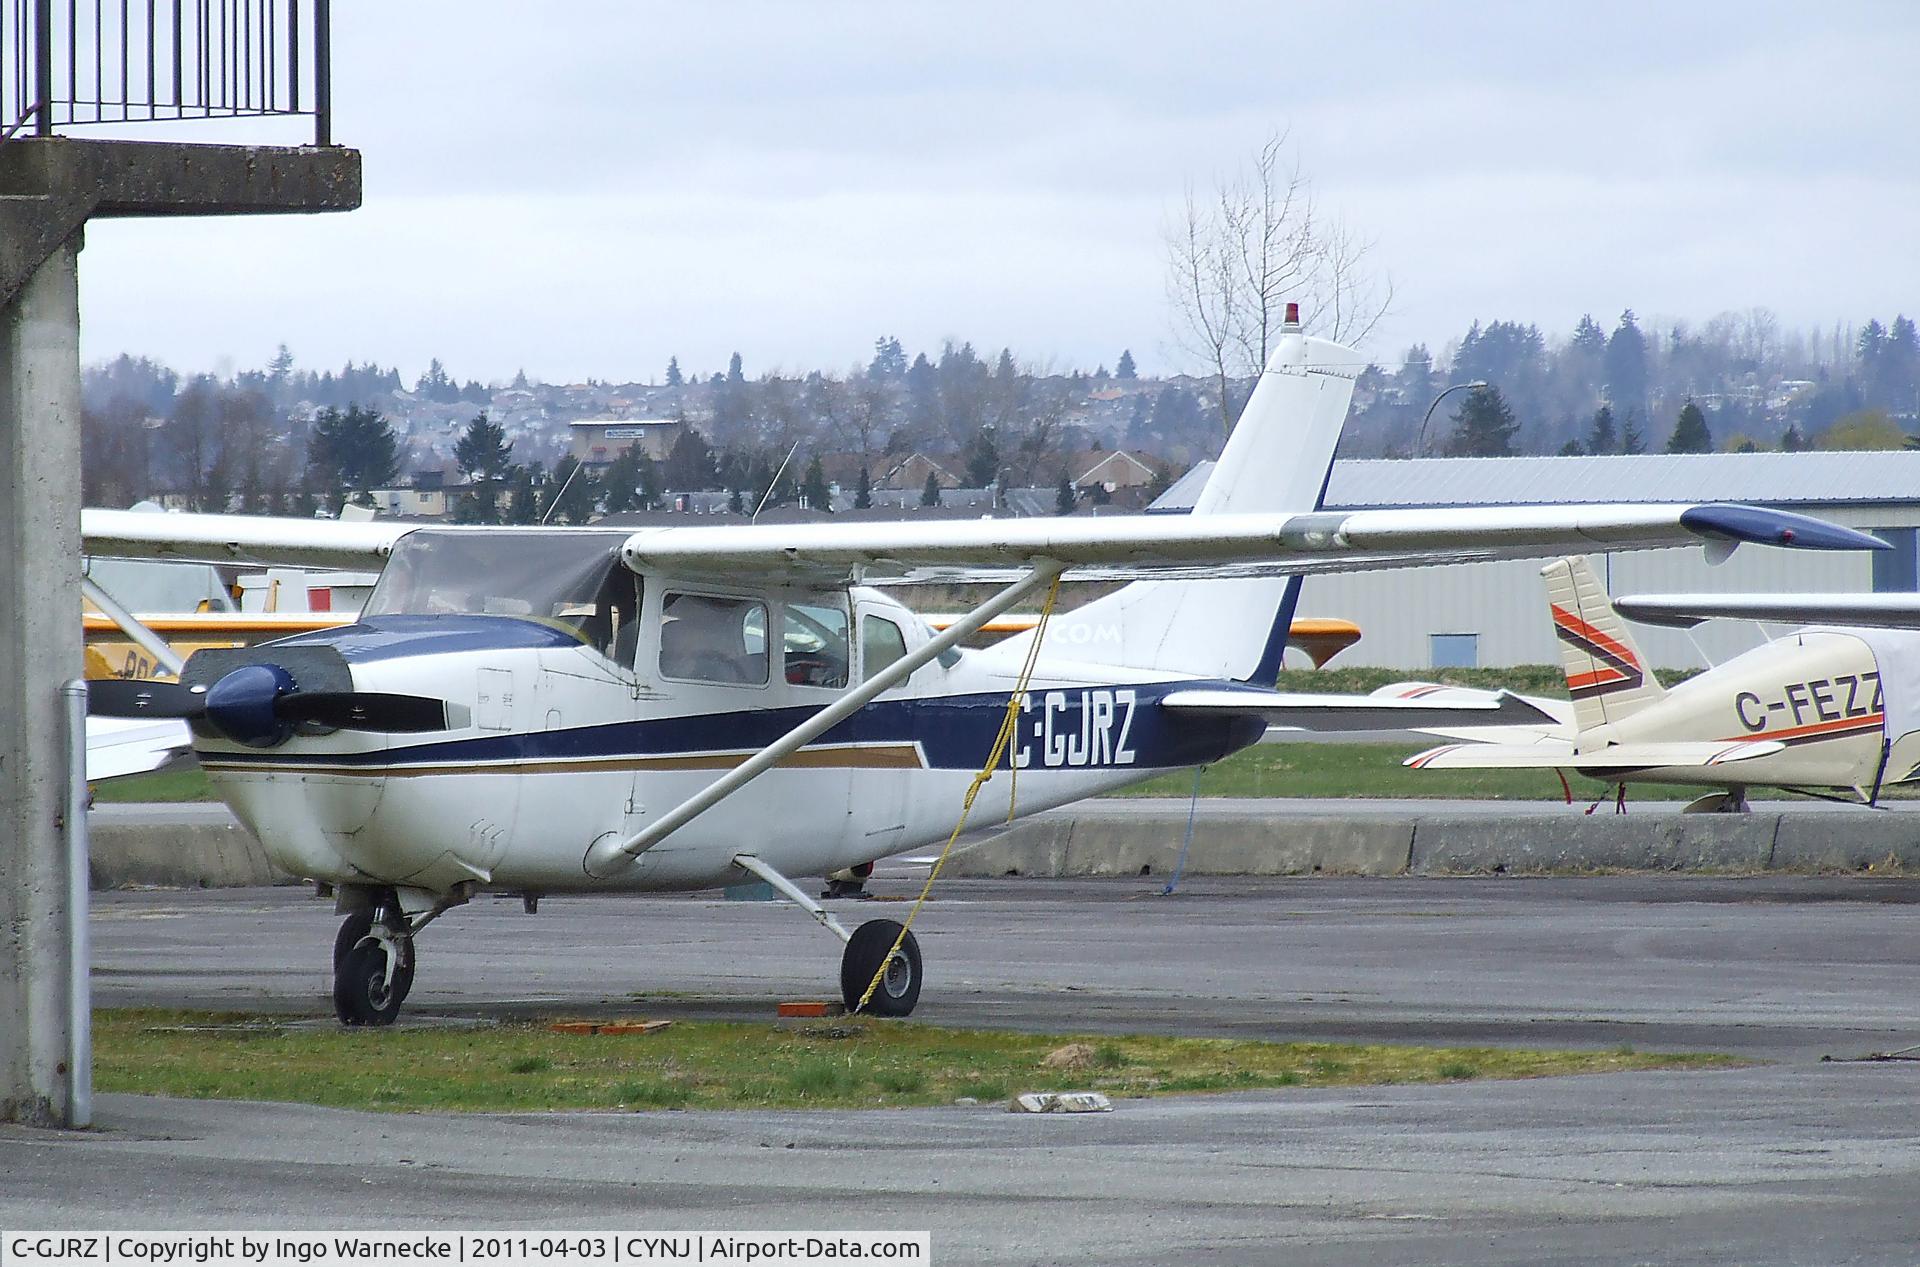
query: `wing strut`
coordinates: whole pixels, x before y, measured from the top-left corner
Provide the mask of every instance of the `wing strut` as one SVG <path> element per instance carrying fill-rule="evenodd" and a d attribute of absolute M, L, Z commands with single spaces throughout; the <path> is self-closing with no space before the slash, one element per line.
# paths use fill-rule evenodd
<path fill-rule="evenodd" d="M 183 669 L 184 661 L 161 637 L 143 623 L 91 578 L 82 574 L 81 583 L 83 595 L 96 606 L 133 641 L 149 654 L 156 662 L 178 678 Z"/>
<path fill-rule="evenodd" d="M 1055 579 L 1065 568 L 1054 560 L 1040 560 L 1020 579 L 975 608 L 913 652 L 875 674 L 634 835 L 623 840 L 609 839 L 591 846 L 582 862 L 585 872 L 600 879 L 614 875 L 634 861 L 637 856 L 818 737 L 1007 610 Z"/>

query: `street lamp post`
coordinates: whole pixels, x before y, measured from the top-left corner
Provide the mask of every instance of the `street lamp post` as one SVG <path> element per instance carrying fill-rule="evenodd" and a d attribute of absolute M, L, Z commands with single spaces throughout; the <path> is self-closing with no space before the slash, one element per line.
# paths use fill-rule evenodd
<path fill-rule="evenodd" d="M 1448 395 L 1456 391 L 1481 389 L 1490 386 L 1486 380 L 1475 380 L 1448 386 L 1433 398 L 1428 407 L 1416 438 L 1414 453 L 1416 457 L 1424 455 L 1424 435 L 1433 413 L 1441 401 Z"/>

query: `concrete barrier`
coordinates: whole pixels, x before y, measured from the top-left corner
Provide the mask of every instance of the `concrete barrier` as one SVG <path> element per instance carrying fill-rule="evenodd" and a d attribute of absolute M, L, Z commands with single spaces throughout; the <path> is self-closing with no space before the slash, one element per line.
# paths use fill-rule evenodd
<path fill-rule="evenodd" d="M 1407 869 L 1415 830 L 1410 819 L 1383 817 L 1280 818 L 1252 813 L 1214 812 L 1197 819 L 1185 871 L 1193 875 L 1400 874 Z M 1186 828 L 1186 814 L 1148 813 L 1075 817 L 1065 812 L 1046 815 L 1013 826 L 955 852 L 945 873 L 957 876 L 1091 876 L 1171 874 L 1177 862 Z"/>
<path fill-rule="evenodd" d="M 1196 818 L 1185 872 L 1192 875 L 1437 875 L 1610 871 L 1842 871 L 1920 868 L 1920 813 L 1752 813 L 1744 815 L 1613 814 L 1554 811 L 1513 816 L 1448 813 L 1444 801 L 1412 815 L 1361 811 L 1351 816 L 1271 814 L 1214 800 Z M 1078 877 L 1166 875 L 1174 870 L 1187 824 L 1186 811 L 1095 803 L 1085 808 L 1052 811 L 961 845 L 944 872 L 955 877 Z M 219 887 L 298 882 L 273 868 L 253 835 L 232 822 L 94 823 L 90 826 L 94 888 L 140 885 Z"/>
<path fill-rule="evenodd" d="M 1415 821 L 1411 870 L 1418 874 L 1469 874 L 1625 870 L 1758 870 L 1767 867 L 1780 815 L 1587 815 L 1576 813 L 1506 817 L 1465 817 L 1423 816 Z"/>
<path fill-rule="evenodd" d="M 1405 815 L 1301 816 L 1238 812 L 1215 801 L 1196 821 L 1186 871 L 1195 875 L 1405 874 L 1438 875 L 1614 871 L 1847 871 L 1920 867 L 1920 814 L 1755 812 L 1743 815 L 1615 814 L 1554 811 L 1513 816 L 1449 814 L 1441 801 L 1431 811 Z M 1170 873 L 1186 827 L 1185 811 L 1143 809 L 1122 814 L 1103 808 L 1092 812 L 1053 811 L 958 849 L 946 869 L 952 876 L 1110 876 Z"/>
<path fill-rule="evenodd" d="M 272 866 L 255 836 L 236 823 L 95 823 L 89 823 L 90 887 L 102 889 L 139 885 L 178 887 L 227 887 L 298 883 Z"/>
<path fill-rule="evenodd" d="M 1769 864 L 1773 869 L 1803 871 L 1920 868 L 1920 820 L 1920 813 L 1883 813 L 1782 815 Z"/>

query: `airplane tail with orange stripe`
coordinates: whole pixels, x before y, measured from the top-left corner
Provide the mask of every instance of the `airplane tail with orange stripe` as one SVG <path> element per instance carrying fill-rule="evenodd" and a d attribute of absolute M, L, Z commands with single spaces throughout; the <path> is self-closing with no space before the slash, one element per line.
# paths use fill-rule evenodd
<path fill-rule="evenodd" d="M 1583 555 L 1559 559 L 1543 567 L 1551 615 L 1574 708 L 1577 733 L 1618 722 L 1663 697 L 1666 692 L 1652 672 L 1587 559 Z"/>

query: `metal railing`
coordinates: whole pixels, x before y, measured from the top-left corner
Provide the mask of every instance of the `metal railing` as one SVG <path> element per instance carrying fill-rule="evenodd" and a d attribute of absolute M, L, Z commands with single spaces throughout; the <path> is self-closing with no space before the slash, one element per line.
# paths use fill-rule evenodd
<path fill-rule="evenodd" d="M 301 116 L 314 119 L 314 145 L 331 145 L 330 54 L 330 0 L 4 0 L 0 0 L 0 143 L 24 133 L 46 136 L 72 126 L 190 120 Z"/>

